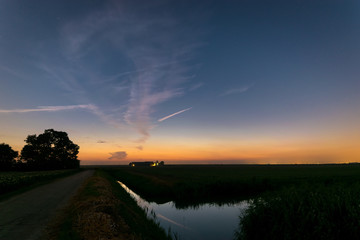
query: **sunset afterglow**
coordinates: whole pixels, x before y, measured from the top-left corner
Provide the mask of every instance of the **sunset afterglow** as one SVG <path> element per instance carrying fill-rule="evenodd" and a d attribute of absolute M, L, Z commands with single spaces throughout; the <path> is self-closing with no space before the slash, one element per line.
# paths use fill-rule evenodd
<path fill-rule="evenodd" d="M 0 140 L 20 152 L 28 135 L 42 133 L 46 128 L 67 132 L 71 140 L 80 146 L 79 158 L 82 164 L 127 164 L 133 161 L 162 161 L 179 164 L 218 163 L 222 164 L 343 163 L 360 162 L 360 79 L 360 32 L 360 5 L 355 1 L 115 1 L 21 1 L 16 0 L 0 2 Z"/>

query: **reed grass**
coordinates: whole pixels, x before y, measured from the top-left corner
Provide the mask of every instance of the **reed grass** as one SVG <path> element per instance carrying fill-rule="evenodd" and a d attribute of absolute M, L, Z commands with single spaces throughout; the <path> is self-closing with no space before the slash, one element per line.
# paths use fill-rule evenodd
<path fill-rule="evenodd" d="M 239 229 L 236 234 L 237 239 L 328 239 L 360 239 L 360 182 L 349 183 L 340 181 L 335 183 L 329 184 L 320 183 L 316 184 L 305 184 L 289 187 L 278 192 L 269 193 L 264 197 L 255 199 L 245 213 L 240 219 Z"/>

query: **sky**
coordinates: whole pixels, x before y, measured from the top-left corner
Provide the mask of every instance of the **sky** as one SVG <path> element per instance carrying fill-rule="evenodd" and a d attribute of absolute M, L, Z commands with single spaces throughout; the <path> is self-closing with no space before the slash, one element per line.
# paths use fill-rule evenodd
<path fill-rule="evenodd" d="M 289 164 L 312 163 L 343 163 L 360 161 L 360 2 L 355 0 L 281 0 L 202 1 L 78 0 L 46 1 L 0 0 L 0 140 L 20 152 L 29 134 L 42 134 L 46 128 L 67 132 L 71 140 L 80 146 L 79 158 L 82 164 L 127 164 L 132 161 L 162 161 L 179 164 L 200 163 Z"/>

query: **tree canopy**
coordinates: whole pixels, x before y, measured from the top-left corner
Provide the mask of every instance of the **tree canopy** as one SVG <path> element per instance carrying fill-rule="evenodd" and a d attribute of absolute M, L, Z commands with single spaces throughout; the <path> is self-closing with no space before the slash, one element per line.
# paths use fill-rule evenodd
<path fill-rule="evenodd" d="M 30 135 L 26 138 L 25 142 L 27 143 L 23 148 L 21 152 L 21 158 L 24 163 L 30 168 L 39 170 L 46 169 L 62 169 L 79 168 L 79 160 L 77 159 L 77 155 L 79 152 L 79 146 L 73 143 L 69 138 L 67 132 L 56 131 L 52 129 L 46 129 L 43 134 L 35 135 Z"/>
<path fill-rule="evenodd" d="M 18 152 L 13 150 L 8 144 L 2 143 L 0 145 L 0 171 L 6 170 L 10 170 L 16 162 L 15 159 L 18 155 Z"/>

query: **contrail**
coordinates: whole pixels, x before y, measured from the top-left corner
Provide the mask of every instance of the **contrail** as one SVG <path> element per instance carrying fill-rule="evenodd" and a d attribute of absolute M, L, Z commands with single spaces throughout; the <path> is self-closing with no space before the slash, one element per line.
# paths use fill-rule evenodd
<path fill-rule="evenodd" d="M 81 109 L 95 110 L 95 106 L 90 104 L 87 105 L 78 105 L 60 106 L 41 106 L 37 108 L 31 109 L 12 109 L 8 110 L 0 109 L 0 113 L 19 113 L 38 112 L 51 112 L 68 110 Z"/>
<path fill-rule="evenodd" d="M 164 117 L 160 119 L 158 119 L 158 122 L 161 122 L 170 118 L 174 116 L 182 113 L 191 109 L 193 108 L 191 107 L 186 109 L 185 109 L 172 114 Z"/>

